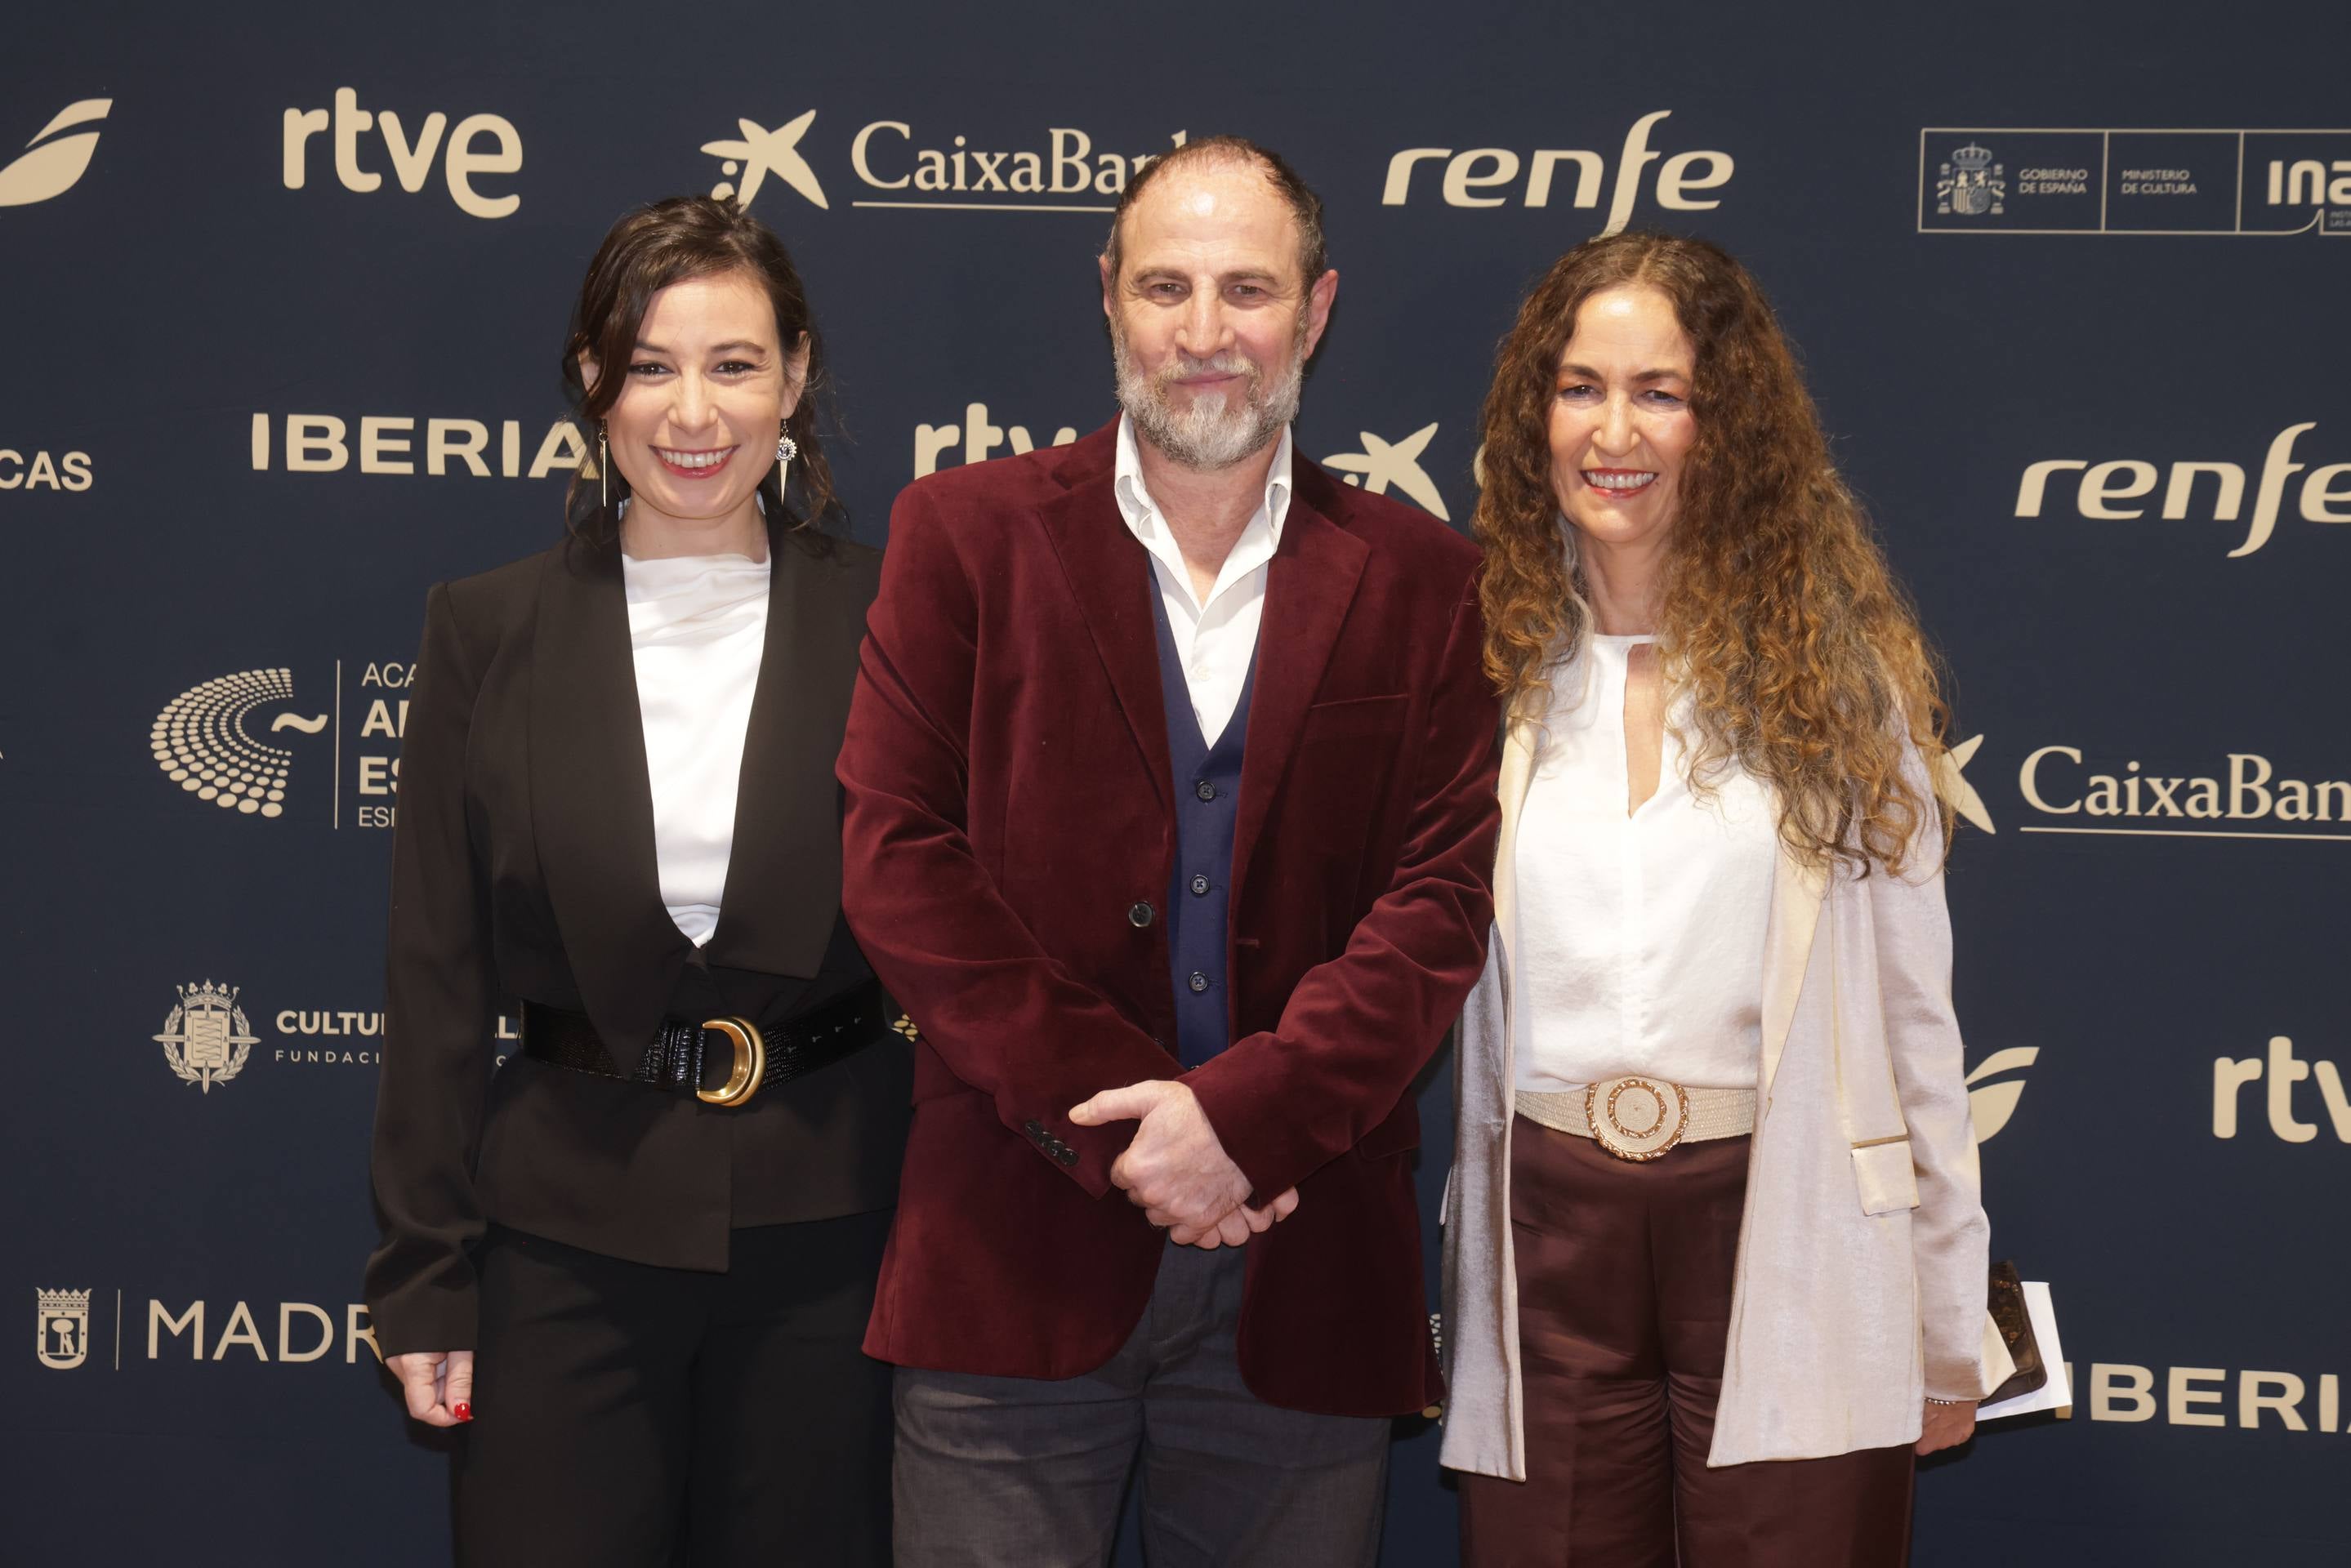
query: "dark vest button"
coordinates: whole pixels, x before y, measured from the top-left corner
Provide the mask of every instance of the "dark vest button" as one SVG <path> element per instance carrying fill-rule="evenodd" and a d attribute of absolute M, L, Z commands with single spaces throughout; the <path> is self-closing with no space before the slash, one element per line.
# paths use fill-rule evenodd
<path fill-rule="evenodd" d="M 1138 928 L 1145 928 L 1151 925 L 1155 917 L 1153 907 L 1147 902 L 1139 901 L 1132 905 L 1126 915 L 1132 926 Z"/>
<path fill-rule="evenodd" d="M 1217 788 L 1214 783 L 1204 778 L 1196 784 L 1196 794 L 1198 799 L 1204 802 L 1213 801 L 1217 796 Z"/>
<path fill-rule="evenodd" d="M 1189 884 L 1190 891 L 1196 896 L 1204 896 L 1210 891 L 1209 879 L 1203 874 L 1195 874 L 1191 878 Z"/>
<path fill-rule="evenodd" d="M 1190 990 L 1196 993 L 1205 992 L 1209 984 L 1208 979 L 1203 972 L 1194 971 L 1189 977 L 1188 984 Z"/>

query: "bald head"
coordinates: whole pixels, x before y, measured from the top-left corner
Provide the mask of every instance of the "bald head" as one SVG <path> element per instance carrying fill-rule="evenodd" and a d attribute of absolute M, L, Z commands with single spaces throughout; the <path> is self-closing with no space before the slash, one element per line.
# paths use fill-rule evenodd
<path fill-rule="evenodd" d="M 1118 279 L 1129 248 L 1130 216 L 1145 197 L 1163 183 L 1197 185 L 1214 179 L 1216 182 L 1260 181 L 1287 211 L 1295 232 L 1299 286 L 1311 286 L 1328 267 L 1321 200 L 1280 155 L 1238 136 L 1216 136 L 1189 142 L 1150 161 L 1124 188 L 1113 216 L 1104 257 L 1110 277 Z"/>

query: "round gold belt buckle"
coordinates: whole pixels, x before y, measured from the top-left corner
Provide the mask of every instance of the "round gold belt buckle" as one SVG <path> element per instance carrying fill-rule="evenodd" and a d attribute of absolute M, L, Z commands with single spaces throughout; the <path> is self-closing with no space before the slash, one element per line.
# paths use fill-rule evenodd
<path fill-rule="evenodd" d="M 1629 1161 L 1647 1161 L 1658 1158 L 1679 1142 L 1687 1125 L 1689 1112 L 1687 1093 L 1681 1085 L 1635 1076 L 1625 1076 L 1588 1085 L 1585 1094 L 1586 1116 L 1595 1140 L 1610 1154 Z"/>
<path fill-rule="evenodd" d="M 734 1045 L 734 1062 L 728 1081 L 717 1090 L 695 1089 L 697 1098 L 708 1104 L 731 1106 L 742 1105 L 757 1094 L 763 1079 L 766 1062 L 764 1040 L 758 1027 L 747 1020 L 731 1016 L 706 1020 L 702 1027 L 724 1033 Z"/>

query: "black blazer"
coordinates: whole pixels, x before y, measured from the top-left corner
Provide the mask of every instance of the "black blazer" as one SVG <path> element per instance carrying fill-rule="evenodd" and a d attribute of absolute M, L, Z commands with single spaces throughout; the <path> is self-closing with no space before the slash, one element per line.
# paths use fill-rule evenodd
<path fill-rule="evenodd" d="M 700 951 L 677 929 L 660 899 L 650 791 L 618 547 L 577 542 L 431 590 L 403 742 L 389 937 L 387 1012 L 371 1166 L 383 1236 L 367 1268 L 366 1293 L 383 1354 L 474 1347 L 477 1291 L 470 1251 L 489 1220 L 602 1253 L 660 1266 L 723 1271 L 732 1228 L 859 1213 L 893 1204 L 909 1110 L 910 1050 L 896 1034 L 733 1109 L 513 1054 L 495 1073 L 494 1021 L 509 997 L 588 1012 L 625 1072 L 667 1012 L 773 1020 L 821 1004 L 871 977 L 840 910 L 840 799 L 834 774 L 880 554 L 834 540 L 782 534 L 771 537 L 771 597 L 719 925 Z"/>

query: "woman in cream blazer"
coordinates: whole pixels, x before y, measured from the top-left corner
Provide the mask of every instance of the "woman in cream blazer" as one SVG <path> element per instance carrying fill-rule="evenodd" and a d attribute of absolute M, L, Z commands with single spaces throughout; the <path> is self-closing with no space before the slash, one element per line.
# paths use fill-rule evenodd
<path fill-rule="evenodd" d="M 1465 1561 L 1687 1564 L 1700 1568 L 1733 1546 L 1789 1564 L 1899 1562 L 1908 1536 L 1910 1456 L 1965 1438 L 1976 1400 L 2010 1370 L 1985 1314 L 1988 1237 L 1949 982 L 1949 932 L 1941 878 L 1946 825 L 1929 784 L 1941 707 L 1917 628 L 1829 462 L 1814 413 L 1766 302 L 1736 261 L 1702 242 L 1625 234 L 1569 252 L 1532 292 L 1503 348 L 1486 413 L 1485 482 L 1476 529 L 1487 550 L 1488 662 L 1511 713 L 1499 779 L 1502 820 L 1489 960 L 1464 1014 L 1458 1055 L 1457 1161 L 1446 1199 L 1447 1465 L 1463 1472 Z M 1529 945 L 1526 878 L 1556 864 L 1525 849 L 1531 788 L 1604 654 L 1625 660 L 1628 819 L 1664 781 L 1698 804 L 1743 787 L 1766 815 L 1746 883 L 1760 908 L 1693 907 L 1689 919 L 1749 933 L 1760 956 L 1731 1060 L 1753 1070 L 1747 1147 L 1698 1141 L 1734 1124 L 1736 1094 L 1690 1090 L 1681 1104 L 1719 1109 L 1711 1128 L 1668 1106 L 1677 1092 L 1630 1078 L 1621 1127 L 1592 1144 L 1545 1144 L 1636 1186 L 1716 1158 L 1737 1224 L 1710 1261 L 1702 1238 L 1667 1227 L 1614 1254 L 1586 1252 L 1564 1276 L 1520 1277 L 1543 1231 L 1583 1227 L 1512 1190 L 1513 1156 L 1615 1116 L 1595 1098 L 1521 1093 L 1531 1039 L 1530 969 L 1574 961 L 1553 939 Z M 1658 1303 L 1667 1343 L 1694 1319 L 1698 1350 L 1658 1370 L 1655 1420 L 1673 1429 L 1628 1479 L 1622 1411 L 1543 1408 L 1559 1346 L 1521 1343 L 1528 1290 L 1603 1297 L 1670 1286 L 1698 1294 Z M 1652 1120 L 1696 1127 L 1679 1148 L 1643 1147 Z M 1819 1485 L 1802 1464 L 1865 1454 Z M 1583 1060 L 1607 1060 L 1610 1043 L 1576 1041 Z M 1644 766 L 1638 711 L 1646 697 L 1652 740 Z"/>

